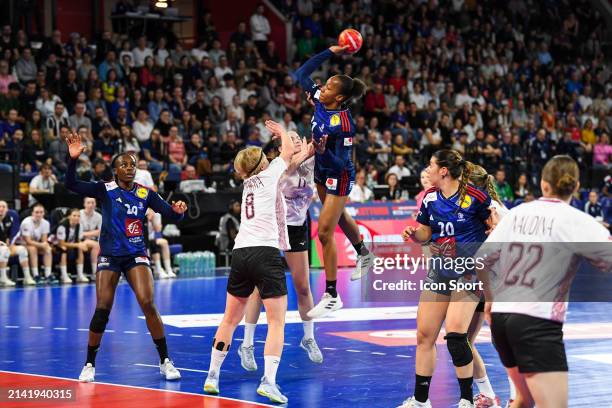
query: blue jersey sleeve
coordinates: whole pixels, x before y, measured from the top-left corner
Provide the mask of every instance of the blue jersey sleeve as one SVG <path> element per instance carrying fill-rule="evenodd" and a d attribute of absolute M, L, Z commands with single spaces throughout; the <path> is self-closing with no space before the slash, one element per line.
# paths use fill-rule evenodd
<path fill-rule="evenodd" d="M 76 167 L 77 161 L 71 158 L 67 168 L 65 180 L 65 185 L 67 189 L 85 196 L 95 198 L 99 200 L 103 199 L 105 191 L 104 183 L 100 182 L 88 182 L 77 180 L 76 173 Z"/>
<path fill-rule="evenodd" d="M 176 222 L 177 222 L 183 219 L 183 214 L 179 214 L 175 212 L 172 208 L 170 204 L 163 200 L 159 194 L 151 190 L 148 195 L 148 206 L 156 212 L 161 214 L 163 216 L 171 219 Z"/>
<path fill-rule="evenodd" d="M 308 92 L 312 95 L 318 90 L 318 87 L 310 77 L 311 74 L 326 60 L 333 56 L 333 52 L 328 49 L 312 57 L 308 60 L 297 70 L 291 76 Z"/>
<path fill-rule="evenodd" d="M 421 203 L 421 206 L 417 215 L 416 221 L 421 224 L 427 226 L 431 225 L 430 224 L 430 220 L 429 222 L 430 216 L 429 211 L 425 203 Z"/>
<path fill-rule="evenodd" d="M 479 202 L 479 207 L 478 205 L 476 216 L 480 221 L 484 221 L 488 219 L 490 215 L 490 211 L 489 208 L 491 205 L 491 197 L 487 195 L 486 200 L 483 202 Z"/>

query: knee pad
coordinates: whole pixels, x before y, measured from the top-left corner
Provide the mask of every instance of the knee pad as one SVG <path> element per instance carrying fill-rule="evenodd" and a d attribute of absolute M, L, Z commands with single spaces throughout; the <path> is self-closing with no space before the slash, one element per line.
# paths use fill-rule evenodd
<path fill-rule="evenodd" d="M 4 263 L 9 261 L 8 260 L 10 255 L 10 251 L 8 247 L 3 245 L 4 246 L 0 246 L 0 262 Z"/>
<path fill-rule="evenodd" d="M 26 248 L 22 246 L 19 246 L 15 247 L 15 253 L 18 257 L 20 263 L 21 263 L 28 260 L 28 252 Z"/>
<path fill-rule="evenodd" d="M 91 321 L 89 329 L 93 332 L 99 334 L 104 332 L 109 319 L 110 310 L 102 309 L 96 309 Z"/>
<path fill-rule="evenodd" d="M 473 361 L 473 353 L 467 337 L 467 333 L 463 333 L 449 332 L 444 338 L 447 342 L 447 347 L 452 358 L 453 364 L 457 367 L 462 367 L 467 365 Z"/>

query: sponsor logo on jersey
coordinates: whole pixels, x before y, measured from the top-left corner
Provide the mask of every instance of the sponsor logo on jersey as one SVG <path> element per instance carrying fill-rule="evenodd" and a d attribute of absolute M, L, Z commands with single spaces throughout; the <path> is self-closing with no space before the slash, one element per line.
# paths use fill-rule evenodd
<path fill-rule="evenodd" d="M 334 127 L 339 125 L 340 123 L 340 118 L 338 114 L 335 114 L 331 116 L 330 121 L 330 126 Z"/>
<path fill-rule="evenodd" d="M 323 124 L 319 126 L 320 133 L 321 132 L 323 132 L 325 128 L 325 125 Z"/>
<path fill-rule="evenodd" d="M 99 257 L 99 262 L 105 263 L 109 261 L 108 260 L 106 257 Z"/>
<path fill-rule="evenodd" d="M 120 203 L 122 203 L 122 199 L 119 197 L 115 199 L 117 200 L 116 201 Z"/>
<path fill-rule="evenodd" d="M 143 233 L 142 221 L 139 219 L 126 218 L 125 221 L 125 232 L 127 237 L 132 237 L 141 236 Z"/>
<path fill-rule="evenodd" d="M 349 184 L 349 191 L 353 189 L 354 185 L 354 181 L 351 181 Z"/>
<path fill-rule="evenodd" d="M 136 194 L 139 198 L 144 199 L 146 198 L 148 194 L 148 190 L 146 188 L 142 187 L 141 187 L 136 190 Z"/>
<path fill-rule="evenodd" d="M 111 182 L 105 183 L 106 190 L 109 191 L 118 188 L 118 186 L 115 181 L 113 181 Z"/>
<path fill-rule="evenodd" d="M 349 138 L 344 138 L 344 146 L 352 146 L 353 144 L 353 138 L 351 137 L 347 137 Z"/>
<path fill-rule="evenodd" d="M 135 263 L 144 263 L 148 265 L 151 263 L 147 257 L 137 257 L 134 259 Z"/>
<path fill-rule="evenodd" d="M 469 208 L 472 203 L 472 199 L 469 195 L 465 195 L 465 196 L 460 206 L 461 208 L 465 209 Z"/>
<path fill-rule="evenodd" d="M 338 180 L 334 178 L 327 178 L 326 183 L 326 187 L 331 190 L 336 190 L 337 188 L 337 182 Z"/>
<path fill-rule="evenodd" d="M 457 220 L 458 222 L 462 222 L 465 221 L 464 214 L 460 212 L 457 215 Z"/>

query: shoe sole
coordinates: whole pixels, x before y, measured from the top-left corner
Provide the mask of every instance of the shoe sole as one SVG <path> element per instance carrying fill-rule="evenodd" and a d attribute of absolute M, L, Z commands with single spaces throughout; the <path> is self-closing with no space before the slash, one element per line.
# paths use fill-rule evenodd
<path fill-rule="evenodd" d="M 341 302 L 341 304 L 334 306 L 332 309 L 326 310 L 321 314 L 313 314 L 312 315 L 310 311 L 307 313 L 307 316 L 313 319 L 326 317 L 330 314 L 334 312 L 343 308 L 343 304 Z"/>
<path fill-rule="evenodd" d="M 321 364 L 323 363 L 323 359 L 319 360 L 321 361 L 316 361 L 311 358 L 307 348 L 301 343 L 300 344 L 300 348 L 302 348 L 307 354 L 310 361 L 316 364 Z"/>
<path fill-rule="evenodd" d="M 87 383 L 94 382 L 95 379 L 94 378 L 90 379 L 83 379 L 79 378 L 79 382 Z"/>
<path fill-rule="evenodd" d="M 258 388 L 257 392 L 259 395 L 267 398 L 274 403 L 285 404 L 289 401 L 288 400 L 286 401 L 281 400 L 259 389 Z"/>
<path fill-rule="evenodd" d="M 239 349 L 238 348 L 237 352 L 240 358 L 241 366 L 244 370 L 249 371 L 256 371 L 258 367 L 257 368 L 257 364 L 252 368 L 247 367 L 243 362 L 243 357 L 239 347 Z"/>
<path fill-rule="evenodd" d="M 211 385 L 205 384 L 204 387 L 204 391 L 209 394 L 219 395 L 219 389 Z"/>

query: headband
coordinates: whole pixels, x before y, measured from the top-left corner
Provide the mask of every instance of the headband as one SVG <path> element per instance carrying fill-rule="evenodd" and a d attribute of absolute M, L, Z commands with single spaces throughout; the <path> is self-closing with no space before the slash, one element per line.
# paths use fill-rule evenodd
<path fill-rule="evenodd" d="M 264 156 L 263 150 L 264 149 L 260 150 L 260 156 L 258 161 L 256 164 L 247 174 L 249 176 L 257 169 L 261 162 Z"/>

